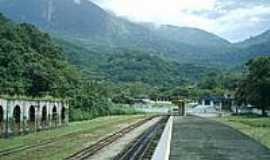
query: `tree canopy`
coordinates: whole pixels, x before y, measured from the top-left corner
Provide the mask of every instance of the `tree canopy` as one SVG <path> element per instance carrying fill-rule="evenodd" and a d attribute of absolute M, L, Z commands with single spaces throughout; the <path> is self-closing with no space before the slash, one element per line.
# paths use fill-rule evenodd
<path fill-rule="evenodd" d="M 79 74 L 73 66 L 69 64 L 64 55 L 62 49 L 56 46 L 51 40 L 50 36 L 46 33 L 40 32 L 37 28 L 32 25 L 23 23 L 18 25 L 11 22 L 1 15 L 0 16 L 0 74 L 1 72 L 0 91 L 1 94 L 17 95 L 21 94 L 31 96 L 43 96 L 50 95 L 59 97 L 63 97 L 65 94 L 65 90 L 78 80 Z"/>
<path fill-rule="evenodd" d="M 260 109 L 262 109 L 262 114 L 266 116 L 266 109 L 270 107 L 270 57 L 259 57 L 249 61 L 246 65 L 248 70 L 247 73 L 246 77 L 239 83 L 239 86 L 236 95 L 237 98 L 239 103 L 249 103 Z"/>

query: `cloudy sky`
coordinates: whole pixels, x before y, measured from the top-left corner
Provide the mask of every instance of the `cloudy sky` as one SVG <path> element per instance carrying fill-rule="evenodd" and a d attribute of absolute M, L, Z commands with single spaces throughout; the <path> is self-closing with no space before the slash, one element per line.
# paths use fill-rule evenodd
<path fill-rule="evenodd" d="M 170 24 L 180 26 L 184 26 L 200 28 L 216 34 L 233 42 L 240 41 L 255 35 L 259 34 L 268 29 L 270 29 L 270 0 L 91 0 L 106 10 L 113 11 L 116 15 L 126 17 L 131 20 L 141 22 L 153 22 L 157 24 Z"/>

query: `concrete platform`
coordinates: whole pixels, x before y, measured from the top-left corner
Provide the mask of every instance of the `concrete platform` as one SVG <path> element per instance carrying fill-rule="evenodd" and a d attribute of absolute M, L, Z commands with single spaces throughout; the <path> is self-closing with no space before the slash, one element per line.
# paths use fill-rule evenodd
<path fill-rule="evenodd" d="M 173 120 L 173 116 L 171 116 L 168 120 L 161 137 L 159 142 L 155 150 L 154 154 L 152 158 L 152 160 L 167 160 L 169 159 L 170 151 L 170 147 L 172 134 Z"/>
<path fill-rule="evenodd" d="M 174 117 L 173 133 L 172 138 L 171 147 L 170 160 L 270 160 L 270 150 L 265 147 L 254 140 L 234 129 L 214 121 L 208 120 L 203 118 L 193 117 Z"/>

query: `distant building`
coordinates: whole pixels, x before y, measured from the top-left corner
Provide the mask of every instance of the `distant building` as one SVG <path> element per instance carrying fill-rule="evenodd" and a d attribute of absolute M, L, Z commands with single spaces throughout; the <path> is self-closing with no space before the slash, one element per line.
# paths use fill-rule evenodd
<path fill-rule="evenodd" d="M 221 105 L 222 105 L 223 109 L 227 109 L 230 110 L 233 104 L 234 99 L 232 95 L 227 94 L 223 96 L 206 96 L 202 97 L 199 99 L 199 103 L 201 106 L 210 107 L 217 107 Z"/>
<path fill-rule="evenodd" d="M 203 106 L 206 106 L 213 107 L 220 104 L 222 102 L 223 98 L 224 97 L 212 96 L 203 96 L 205 97 L 201 97 L 199 101 L 199 104 Z"/>
<path fill-rule="evenodd" d="M 0 97 L 0 136 L 18 135 L 23 133 L 27 133 L 41 130 L 59 127 L 68 125 L 68 113 L 69 107 L 66 101 L 59 100 L 37 99 L 32 100 L 27 98 L 6 98 Z"/>

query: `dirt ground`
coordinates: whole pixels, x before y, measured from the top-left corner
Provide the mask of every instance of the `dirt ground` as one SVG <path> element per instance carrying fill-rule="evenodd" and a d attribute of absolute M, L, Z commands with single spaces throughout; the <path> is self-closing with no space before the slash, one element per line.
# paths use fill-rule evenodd
<path fill-rule="evenodd" d="M 209 120 L 196 117 L 187 117 L 183 118 L 179 117 L 175 117 L 174 119 L 173 134 L 171 148 L 171 153 L 170 160 L 270 160 L 270 150 L 265 147 L 254 140 L 234 129 L 230 127 L 214 121 Z"/>

